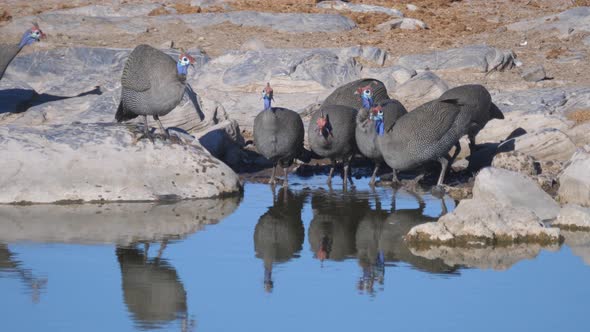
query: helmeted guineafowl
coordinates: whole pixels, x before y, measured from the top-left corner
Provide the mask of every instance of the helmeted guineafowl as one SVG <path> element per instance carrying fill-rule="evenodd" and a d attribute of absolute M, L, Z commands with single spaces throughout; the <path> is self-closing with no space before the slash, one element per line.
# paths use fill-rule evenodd
<path fill-rule="evenodd" d="M 46 36 L 40 29 L 37 23 L 33 23 L 33 27 L 27 30 L 23 35 L 20 42 L 17 44 L 12 44 L 8 45 L 4 44 L 0 45 L 0 78 L 1 80 L 6 69 L 10 63 L 22 49 L 24 46 L 29 45 L 39 40 Z"/>
<path fill-rule="evenodd" d="M 279 107 L 271 107 L 271 102 L 273 99 L 273 90 L 268 83 L 263 92 L 263 96 L 265 109 L 256 116 L 253 129 L 254 141 L 256 148 L 263 156 L 272 161 L 273 165 L 272 175 L 270 181 L 271 185 L 275 183 L 276 166 L 280 164 L 284 171 L 284 183 L 288 185 L 288 167 L 292 164 L 294 159 L 298 157 L 303 153 L 304 127 L 302 120 L 298 113 L 288 109 Z"/>
<path fill-rule="evenodd" d="M 502 112 L 492 101 L 490 94 L 486 88 L 481 85 L 475 84 L 459 86 L 448 90 L 439 97 L 440 101 L 450 100 L 448 101 L 456 100 L 462 112 L 470 112 L 472 121 L 469 128 L 468 135 L 470 143 L 470 149 L 472 154 L 476 144 L 475 137 L 482 128 L 492 119 L 504 119 Z"/>
<path fill-rule="evenodd" d="M 312 115 L 308 129 L 308 139 L 311 150 L 321 157 L 330 159 L 332 164 L 330 170 L 328 178 L 328 184 L 330 184 L 336 164 L 337 159 L 342 159 L 344 169 L 343 186 L 346 187 L 349 173 L 349 164 L 356 151 L 355 134 L 355 121 L 358 110 L 351 107 L 340 105 L 323 105 Z"/>
<path fill-rule="evenodd" d="M 150 130 L 148 126 L 147 116 L 151 115 L 157 122 L 164 135 L 170 137 L 158 118 L 167 114 L 173 110 L 181 101 L 185 91 L 186 78 L 188 71 L 188 66 L 194 63 L 194 58 L 182 51 L 177 61 L 163 52 L 147 45 L 138 45 L 131 53 L 126 61 L 121 80 L 121 98 L 115 118 L 119 122 L 130 120 L 140 115 L 144 116 L 145 132 L 144 136 L 150 138 Z"/>
<path fill-rule="evenodd" d="M 372 89 L 371 96 L 373 102 L 376 103 L 389 99 L 386 87 L 380 80 L 368 78 L 353 81 L 336 88 L 324 101 L 321 105 L 343 105 L 359 110 L 365 102 L 358 93 L 359 89 L 363 89 L 369 87 Z"/>
<path fill-rule="evenodd" d="M 363 106 L 359 111 L 356 118 L 355 138 L 359 152 L 373 161 L 375 165 L 370 182 L 371 187 L 375 184 L 376 175 L 383 161 L 383 157 L 377 145 L 377 135 L 384 135 L 384 127 L 390 128 L 398 118 L 407 113 L 406 109 L 399 101 L 392 99 L 383 100 L 378 103 L 373 103 L 373 89 L 369 86 L 359 88 L 358 93 L 362 96 Z"/>
<path fill-rule="evenodd" d="M 412 169 L 429 161 L 439 161 L 442 169 L 436 186 L 442 185 L 449 162 L 448 153 L 452 146 L 457 146 L 460 138 L 467 133 L 472 116 L 467 112 L 462 112 L 460 106 L 455 99 L 445 101 L 435 100 L 420 106 L 414 110 L 402 116 L 390 126 L 384 128 L 384 134 L 378 137 L 378 145 L 385 161 L 394 171 L 393 181 L 397 182 L 396 172 L 399 171 Z"/>

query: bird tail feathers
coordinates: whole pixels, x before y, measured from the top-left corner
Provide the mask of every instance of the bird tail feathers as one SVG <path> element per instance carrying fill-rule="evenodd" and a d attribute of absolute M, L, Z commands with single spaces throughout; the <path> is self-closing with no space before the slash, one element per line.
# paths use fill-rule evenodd
<path fill-rule="evenodd" d="M 121 122 L 130 120 L 136 118 L 138 115 L 129 111 L 124 107 L 122 102 L 120 102 L 116 113 L 115 118 L 117 122 Z"/>

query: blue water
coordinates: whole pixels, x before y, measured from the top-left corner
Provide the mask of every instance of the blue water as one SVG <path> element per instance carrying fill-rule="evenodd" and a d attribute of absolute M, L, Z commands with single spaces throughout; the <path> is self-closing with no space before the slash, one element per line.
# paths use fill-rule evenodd
<path fill-rule="evenodd" d="M 477 263 L 482 269 L 463 263 L 450 263 L 441 258 L 430 259 L 412 254 L 400 237 L 415 224 L 436 219 L 442 212 L 442 201 L 427 194 L 418 197 L 402 190 L 395 195 L 395 210 L 392 214 L 392 188 L 369 189 L 364 180 L 357 181 L 356 188 L 346 193 L 335 187 L 331 192 L 322 185 L 323 179 L 306 180 L 293 177 L 287 196 L 277 188 L 275 201 L 269 185 L 248 184 L 237 208 L 218 223 L 181 234 L 154 233 L 146 239 L 134 238 L 132 243 L 119 240 L 109 243 L 105 236 L 89 233 L 74 220 L 56 224 L 53 235 L 33 234 L 26 240 L 27 219 L 13 221 L 23 233 L 9 241 L 11 234 L 4 234 L 6 244 L 0 244 L 0 331 L 324 331 L 396 330 L 401 331 L 590 331 L 590 267 L 566 245 L 550 250 L 532 250 L 533 254 L 506 264 L 483 257 Z M 202 211 L 179 212 L 180 208 L 173 205 L 164 208 L 175 213 L 149 221 L 157 226 L 168 226 L 173 218 L 187 218 L 188 223 L 199 218 Z M 450 212 L 454 207 L 454 202 L 447 198 L 443 203 Z M 112 209 L 106 205 L 105 218 Z M 145 255 L 145 242 L 151 242 Z M 165 246 L 158 257 L 161 243 Z"/>

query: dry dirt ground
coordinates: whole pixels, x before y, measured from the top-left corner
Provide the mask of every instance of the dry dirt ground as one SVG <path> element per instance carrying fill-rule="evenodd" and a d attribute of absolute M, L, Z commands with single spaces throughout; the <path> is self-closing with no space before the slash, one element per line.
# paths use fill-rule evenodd
<path fill-rule="evenodd" d="M 560 39 L 539 33 L 524 34 L 507 31 L 502 27 L 514 22 L 555 13 L 577 6 L 590 5 L 590 0 L 411 0 L 388 1 L 384 0 L 357 0 L 350 2 L 373 4 L 400 9 L 407 17 L 418 18 L 427 23 L 430 29 L 405 31 L 395 30 L 384 32 L 375 30 L 376 25 L 389 19 L 388 15 L 345 12 L 339 12 L 354 20 L 359 28 L 348 32 L 332 33 L 281 33 L 268 29 L 244 27 L 226 23 L 205 29 L 193 29 L 183 25 L 151 30 L 138 36 L 124 35 L 114 36 L 110 39 L 86 37 L 77 38 L 63 35 L 51 36 L 42 47 L 50 48 L 69 46 L 132 47 L 140 43 L 146 43 L 158 46 L 167 41 L 173 40 L 176 45 L 186 48 L 199 47 L 212 56 L 220 55 L 228 50 L 237 49 L 245 42 L 254 38 L 262 40 L 267 47 L 285 48 L 338 47 L 360 45 L 373 45 L 388 51 L 388 64 L 401 55 L 426 52 L 473 44 L 485 44 L 513 50 L 524 64 L 542 64 L 553 79 L 539 83 L 524 83 L 518 76 L 518 69 L 508 74 L 494 74 L 487 76 L 476 74 L 467 76 L 455 75 L 441 75 L 452 85 L 465 82 L 482 82 L 492 89 L 501 89 L 569 85 L 587 85 L 590 81 L 590 69 L 587 61 L 560 63 L 558 58 L 576 52 L 588 53 L 588 47 L 582 45 L 581 40 L 585 35 L 576 34 L 568 39 Z M 52 0 L 39 1 L 1 0 L 0 5 L 0 27 L 12 19 L 58 9 L 70 8 L 92 4 L 112 5 L 115 1 L 74 1 Z M 245 10 L 270 12 L 334 13 L 338 11 L 317 8 L 315 0 L 228 0 L 231 10 Z M 224 11 L 218 7 L 201 8 L 192 6 L 188 0 L 160 2 L 164 6 L 149 15 L 167 14 L 170 7 L 180 13 L 213 12 Z M 0 36 L 0 42 L 16 39 L 20 36 Z M 149 1 L 123 0 L 121 4 L 145 3 Z M 420 8 L 413 12 L 406 9 L 409 2 Z M 520 45 L 526 38 L 527 46 Z"/>

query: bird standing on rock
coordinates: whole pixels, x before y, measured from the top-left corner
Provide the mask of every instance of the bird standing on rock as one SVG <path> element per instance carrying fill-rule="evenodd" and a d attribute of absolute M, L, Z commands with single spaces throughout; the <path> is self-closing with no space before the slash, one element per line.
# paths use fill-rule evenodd
<path fill-rule="evenodd" d="M 273 90 L 268 82 L 263 91 L 264 110 L 257 115 L 254 121 L 254 127 L 253 131 L 255 145 L 258 152 L 273 163 L 273 168 L 270 183 L 274 185 L 276 181 L 275 177 L 277 164 L 284 169 L 284 185 L 288 185 L 288 169 L 292 164 L 294 159 L 300 157 L 304 151 L 303 145 L 304 135 L 304 126 L 301 118 L 297 112 L 284 108 L 271 106 L 273 99 Z"/>
<path fill-rule="evenodd" d="M 475 137 L 482 128 L 492 119 L 505 119 L 500 109 L 492 102 L 490 93 L 484 86 L 476 84 L 469 84 L 456 87 L 448 90 L 439 97 L 440 101 L 451 100 L 457 100 L 462 112 L 467 112 L 471 114 L 471 121 L 468 132 L 470 152 L 474 152 L 476 145 Z"/>
<path fill-rule="evenodd" d="M 442 186 L 450 158 L 447 153 L 453 146 L 457 146 L 460 138 L 467 133 L 472 117 L 470 113 L 461 109 L 461 100 L 453 99 L 440 100 L 438 99 L 422 105 L 410 112 L 402 116 L 394 122 L 388 124 L 387 114 L 384 115 L 385 125 L 384 134 L 378 137 L 378 145 L 385 161 L 393 170 L 393 181 L 397 183 L 396 171 L 412 169 L 429 161 L 438 161 L 441 165 L 441 172 L 437 182 L 437 186 Z"/>
<path fill-rule="evenodd" d="M 0 45 L 0 78 L 1 80 L 6 69 L 10 63 L 22 49 L 22 48 L 35 42 L 45 37 L 45 35 L 39 27 L 38 23 L 33 23 L 33 27 L 27 30 L 23 35 L 20 42 L 18 44 L 8 45 L 4 44 Z"/>
<path fill-rule="evenodd" d="M 173 110 L 181 101 L 185 91 L 186 79 L 188 71 L 188 66 L 194 63 L 195 59 L 182 50 L 177 61 L 163 52 L 148 45 L 138 45 L 131 53 L 126 61 L 121 80 L 121 98 L 115 118 L 119 122 L 130 120 L 140 115 L 144 116 L 144 134 L 141 138 L 147 137 L 151 139 L 150 130 L 148 126 L 147 116 L 151 115 L 157 122 L 163 134 L 169 139 L 171 137 L 161 124 L 159 117 L 167 114 Z"/>

